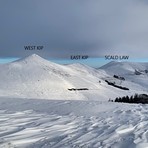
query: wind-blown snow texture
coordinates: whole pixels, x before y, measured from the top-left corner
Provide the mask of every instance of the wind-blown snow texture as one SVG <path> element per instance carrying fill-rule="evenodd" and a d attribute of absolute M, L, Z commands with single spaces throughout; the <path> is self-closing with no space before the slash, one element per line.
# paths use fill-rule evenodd
<path fill-rule="evenodd" d="M 12 148 L 16 147 L 23 148 L 144 148 L 148 147 L 148 116 L 147 114 L 148 106 L 140 104 L 126 104 L 122 103 L 108 102 L 108 99 L 114 99 L 119 96 L 132 95 L 135 93 L 143 93 L 147 94 L 148 83 L 148 63 L 112 62 L 98 69 L 91 68 L 85 65 L 78 64 L 66 65 L 59 65 L 48 61 L 36 55 L 32 55 L 27 58 L 10 63 L 0 65 L 0 147 L 5 148 Z M 109 82 L 119 86 L 129 88 L 129 90 L 124 90 L 107 84 Z M 68 91 L 72 88 L 80 89 L 83 88 L 87 88 L 87 90 Z M 115 75 L 119 77 L 114 77 Z"/>
<path fill-rule="evenodd" d="M 24 99 L 14 99 L 0 98 L 0 147 L 9 148 L 7 147 L 15 148 L 13 147 L 26 148 L 144 148 L 148 147 L 148 113 L 147 115 L 148 106 L 139 104 L 124 104 L 111 102 L 89 101 L 63 101 L 46 100 Z"/>

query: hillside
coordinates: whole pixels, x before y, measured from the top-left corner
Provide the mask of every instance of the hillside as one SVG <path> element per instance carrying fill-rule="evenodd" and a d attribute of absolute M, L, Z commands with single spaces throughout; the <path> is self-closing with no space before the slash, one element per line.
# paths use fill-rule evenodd
<path fill-rule="evenodd" d="M 105 70 L 105 72 L 109 75 L 117 75 L 121 77 L 124 77 L 126 81 L 125 82 L 127 81 L 127 86 L 128 86 L 132 89 L 139 91 L 141 90 L 146 92 L 147 94 L 148 90 L 148 82 L 147 84 L 148 78 L 148 63 L 139 63 L 133 62 L 135 63 L 131 62 L 111 62 L 101 67 L 100 69 Z"/>
<path fill-rule="evenodd" d="M 0 64 L 0 96 L 22 98 L 38 98 L 54 100 L 108 100 L 109 98 L 113 98 L 124 95 L 128 94 L 132 94 L 138 91 L 141 93 L 146 92 L 145 86 L 148 86 L 146 82 L 148 77 L 147 73 L 142 72 L 142 74 L 138 75 L 134 74 L 134 70 L 146 70 L 148 66 L 144 64 L 120 63 L 112 62 L 104 66 L 99 69 L 95 69 L 85 65 L 80 64 L 62 65 L 57 64 L 46 60 L 34 54 L 30 56 L 23 59 L 18 60 L 14 62 L 6 64 Z M 121 75 L 121 76 L 125 77 L 125 80 L 120 80 L 113 77 L 113 74 Z M 106 81 L 111 83 L 115 83 L 119 88 L 109 85 Z M 119 87 L 127 87 L 130 91 L 125 91 Z M 72 88 L 72 91 L 67 90 Z"/>

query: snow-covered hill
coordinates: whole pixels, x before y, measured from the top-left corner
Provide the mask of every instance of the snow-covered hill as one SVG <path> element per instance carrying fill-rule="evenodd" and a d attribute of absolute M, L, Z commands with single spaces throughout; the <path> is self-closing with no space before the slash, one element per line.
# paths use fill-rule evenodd
<path fill-rule="evenodd" d="M 1 95 L 8 96 L 24 97 L 31 98 L 42 98 L 61 99 L 61 98 L 65 99 L 69 98 L 73 98 L 77 99 L 79 97 L 83 98 L 83 96 L 78 94 L 73 95 L 67 91 L 67 88 L 71 88 L 72 86 L 65 78 L 70 77 L 73 72 L 72 70 L 64 66 L 53 63 L 46 60 L 42 58 L 37 55 L 34 54 L 24 59 L 13 62 L 9 64 L 5 64 L 0 66 L 1 71 L 0 76 L 0 87 Z"/>
<path fill-rule="evenodd" d="M 111 76 L 116 75 L 118 75 L 120 77 L 124 77 L 125 79 L 124 83 L 126 83 L 125 86 L 129 87 L 131 91 L 132 90 L 137 90 L 137 94 L 140 91 L 145 91 L 143 92 L 148 93 L 148 63 L 144 63 L 128 62 L 114 62 L 114 61 L 105 65 L 100 68 L 101 69 L 105 70 L 106 73 Z"/>
<path fill-rule="evenodd" d="M 148 63 L 144 63 L 140 62 L 142 63 L 134 62 L 121 62 L 113 61 L 111 62 L 110 62 L 107 64 L 101 67 L 100 69 L 103 69 L 110 74 L 119 74 L 123 75 L 126 74 L 130 74 L 135 73 L 135 69 L 137 71 L 145 72 L 143 71 L 148 70 Z"/>
<path fill-rule="evenodd" d="M 138 92 L 142 93 L 147 92 L 145 87 L 148 86 L 147 82 L 148 78 L 147 72 L 148 64 L 124 63 L 112 62 L 102 67 L 98 70 L 82 64 L 61 65 L 48 61 L 42 58 L 35 54 L 17 61 L 11 63 L 5 64 L 0 65 L 0 96 L 10 97 L 25 98 L 42 98 L 46 99 L 67 100 L 107 100 L 111 97 L 113 99 L 118 96 L 122 96 L 128 94 L 132 94 L 138 91 Z M 106 81 L 110 82 L 122 87 L 128 87 L 130 90 L 125 90 L 109 85 Z M 121 80 L 113 77 L 113 74 L 116 74 L 125 77 L 125 80 Z M 67 90 L 73 88 L 77 90 Z M 140 72 L 140 75 L 134 72 Z"/>

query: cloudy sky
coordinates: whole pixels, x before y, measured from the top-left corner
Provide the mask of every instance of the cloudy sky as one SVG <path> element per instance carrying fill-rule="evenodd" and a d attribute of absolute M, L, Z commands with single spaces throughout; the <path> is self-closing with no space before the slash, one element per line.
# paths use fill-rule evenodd
<path fill-rule="evenodd" d="M 11 57 L 22 57 L 27 56 L 33 53 L 36 53 L 43 57 L 59 59 L 57 58 L 69 59 L 71 55 L 88 55 L 92 58 L 104 57 L 106 55 L 113 54 L 122 55 L 128 55 L 132 58 L 148 58 L 148 4 L 147 0 L 12 0 L 1 0 L 0 3 L 0 58 Z M 44 46 L 43 50 L 39 51 L 37 50 L 29 51 L 24 49 L 24 46 L 30 46 Z"/>

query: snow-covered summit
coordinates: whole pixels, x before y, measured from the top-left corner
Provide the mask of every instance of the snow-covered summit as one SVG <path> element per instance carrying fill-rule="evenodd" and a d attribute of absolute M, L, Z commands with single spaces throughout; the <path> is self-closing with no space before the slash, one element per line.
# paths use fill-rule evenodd
<path fill-rule="evenodd" d="M 132 73 L 136 71 L 134 70 L 145 71 L 143 70 L 148 70 L 148 63 L 144 63 L 140 62 L 142 63 L 138 62 L 140 63 L 136 62 L 121 62 L 113 61 L 111 62 L 110 62 L 107 64 L 101 67 L 100 69 L 102 69 L 106 71 L 111 74 L 123 74 Z"/>
<path fill-rule="evenodd" d="M 43 58 L 36 54 L 32 54 L 28 56 L 20 59 L 13 62 L 11 63 L 16 63 L 27 64 L 31 64 L 29 63 L 34 64 L 34 63 L 41 64 L 49 64 L 50 62 L 50 64 L 52 63 L 47 60 Z"/>
<path fill-rule="evenodd" d="M 36 54 L 31 54 L 31 55 L 24 58 L 23 60 L 34 60 L 38 61 L 41 60 L 45 60 L 43 58 Z"/>

